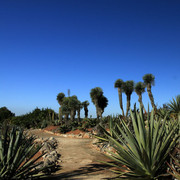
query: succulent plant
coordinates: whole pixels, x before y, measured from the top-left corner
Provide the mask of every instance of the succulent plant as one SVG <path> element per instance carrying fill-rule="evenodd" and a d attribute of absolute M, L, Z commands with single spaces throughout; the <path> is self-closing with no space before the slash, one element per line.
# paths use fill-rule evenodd
<path fill-rule="evenodd" d="M 150 113 L 148 112 L 146 121 L 141 107 L 140 105 L 140 112 L 134 111 L 133 113 L 131 110 L 131 116 L 133 127 L 133 131 L 129 129 L 129 128 L 123 119 L 121 119 L 121 126 L 118 122 L 114 126 L 116 127 L 110 127 L 110 133 L 105 130 L 101 125 L 101 127 L 104 132 L 105 137 L 97 137 L 102 140 L 109 141 L 112 146 L 116 151 L 115 153 L 110 151 L 108 157 L 114 161 L 108 164 L 116 168 L 115 172 L 120 174 L 118 176 L 123 176 L 129 179 L 156 179 L 159 175 L 160 177 L 165 170 L 163 168 L 166 160 L 169 153 L 174 147 L 177 142 L 179 135 L 178 129 L 179 125 L 177 121 L 170 121 L 166 122 L 166 119 L 158 119 L 158 117 L 154 116 L 154 110 Z M 167 123 L 171 123 L 170 127 Z"/>
<path fill-rule="evenodd" d="M 15 179 L 33 179 L 39 177 L 40 177 L 45 174 L 39 172 L 41 172 L 48 167 L 39 167 L 39 165 L 43 162 L 38 162 L 38 160 L 45 154 L 42 154 L 36 157 L 34 157 L 40 149 L 43 146 L 37 146 L 35 149 L 35 142 L 34 144 L 35 137 L 33 136 L 28 137 L 24 135 L 23 130 L 19 128 L 14 126 L 14 127 L 5 126 L 0 129 L 0 179 L 2 180 Z"/>

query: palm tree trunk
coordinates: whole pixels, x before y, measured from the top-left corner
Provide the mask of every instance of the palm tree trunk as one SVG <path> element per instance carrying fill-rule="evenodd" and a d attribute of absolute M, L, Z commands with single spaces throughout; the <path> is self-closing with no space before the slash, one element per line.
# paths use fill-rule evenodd
<path fill-rule="evenodd" d="M 62 110 L 60 106 L 59 111 L 59 119 L 62 126 Z"/>
<path fill-rule="evenodd" d="M 151 84 L 148 84 L 147 86 L 147 90 L 149 98 L 151 102 L 152 107 L 156 110 L 156 107 L 154 101 L 153 95 L 151 89 Z"/>
<path fill-rule="evenodd" d="M 127 97 L 126 112 L 126 116 L 127 118 L 128 114 L 130 107 L 130 103 L 131 95 L 128 94 Z"/>
<path fill-rule="evenodd" d="M 77 114 L 78 121 L 80 124 L 80 109 L 78 109 Z"/>
<path fill-rule="evenodd" d="M 85 118 L 88 118 L 88 108 L 86 107 L 84 107 L 85 114 Z"/>
<path fill-rule="evenodd" d="M 120 107 L 122 111 L 122 115 L 124 118 L 124 113 L 122 99 L 122 89 L 120 88 L 118 88 L 118 92 L 119 100 Z"/>
<path fill-rule="evenodd" d="M 146 112 L 146 111 L 143 104 L 142 99 L 142 94 L 138 94 L 139 97 L 138 100 L 142 109 L 144 109 L 145 114 Z"/>
<path fill-rule="evenodd" d="M 96 111 L 97 119 L 99 119 L 99 109 L 98 102 L 97 98 L 94 102 L 96 109 Z"/>
<path fill-rule="evenodd" d="M 68 125 L 68 118 L 69 114 L 65 114 L 64 117 L 65 121 L 65 125 Z"/>

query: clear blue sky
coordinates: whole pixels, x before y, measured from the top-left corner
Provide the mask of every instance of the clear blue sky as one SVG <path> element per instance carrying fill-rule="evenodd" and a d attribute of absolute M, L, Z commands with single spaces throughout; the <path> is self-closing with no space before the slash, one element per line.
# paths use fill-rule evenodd
<path fill-rule="evenodd" d="M 67 96 L 67 90 L 71 89 L 71 95 L 77 95 L 80 101 L 88 100 L 91 103 L 89 107 L 89 115 L 95 115 L 95 108 L 91 101 L 89 94 L 91 89 L 98 86 L 102 88 L 109 101 L 109 105 L 105 110 L 104 115 L 120 113 L 117 89 L 114 89 L 114 83 L 118 78 L 125 80 L 142 81 L 142 76 L 147 73 L 152 73 L 155 77 L 155 86 L 151 88 L 154 95 L 155 103 L 159 106 L 167 102 L 180 93 L 180 0 L 30 0 L 5 0 L 7 1 L 0 0 L 0 107 L 5 106 L 18 115 L 30 112 L 36 107 L 43 108 L 49 107 L 58 112 L 59 106 L 55 98 L 59 92 L 64 92 Z M 149 101 L 147 92 L 143 94 L 143 101 L 146 106 Z M 132 106 L 139 99 L 134 92 L 132 95 Z M 126 104 L 126 98 L 123 94 L 124 107 Z"/>

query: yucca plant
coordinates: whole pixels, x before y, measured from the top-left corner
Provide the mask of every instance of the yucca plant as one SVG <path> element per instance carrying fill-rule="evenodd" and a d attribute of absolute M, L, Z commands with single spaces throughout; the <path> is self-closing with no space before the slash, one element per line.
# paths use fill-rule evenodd
<path fill-rule="evenodd" d="M 159 177 L 163 171 L 164 164 L 168 154 L 176 144 L 179 134 L 177 134 L 179 126 L 177 121 L 173 121 L 171 126 L 167 129 L 166 119 L 160 119 L 154 116 L 154 109 L 150 114 L 148 110 L 146 122 L 143 113 L 141 106 L 139 113 L 135 110 L 134 112 L 130 111 L 133 127 L 131 131 L 123 119 L 121 121 L 121 126 L 117 123 L 115 124 L 116 128 L 111 128 L 111 134 L 106 131 L 101 125 L 101 127 L 105 134 L 106 138 L 97 137 L 100 139 L 111 142 L 110 143 L 116 151 L 115 153 L 110 152 L 108 153 L 112 154 L 107 156 L 114 161 L 108 164 L 116 168 L 115 172 L 120 174 L 119 176 L 130 179 L 155 179 Z"/>
<path fill-rule="evenodd" d="M 10 128 L 9 126 L 5 126 L 0 129 L 0 179 L 2 180 L 19 179 L 31 179 L 38 178 L 43 175 L 43 173 L 39 174 L 43 170 L 47 168 L 48 167 L 37 167 L 43 162 L 37 162 L 44 154 L 41 155 L 35 158 L 33 158 L 35 154 L 39 151 L 42 146 L 39 146 L 35 147 L 35 143 L 34 142 L 35 138 L 34 136 L 28 137 L 25 136 L 22 129 L 15 127 Z"/>

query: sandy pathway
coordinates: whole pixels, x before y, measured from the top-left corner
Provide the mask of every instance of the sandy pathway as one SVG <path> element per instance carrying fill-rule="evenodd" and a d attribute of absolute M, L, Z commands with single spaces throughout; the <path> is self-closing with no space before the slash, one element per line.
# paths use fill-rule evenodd
<path fill-rule="evenodd" d="M 114 177 L 115 175 L 108 170 L 106 166 L 99 163 L 98 160 L 101 161 L 107 161 L 107 159 L 103 154 L 92 148 L 91 144 L 92 144 L 93 139 L 83 139 L 69 138 L 65 138 L 58 136 L 46 133 L 42 131 L 38 130 L 32 130 L 31 132 L 36 135 L 43 138 L 54 137 L 58 140 L 58 147 L 57 151 L 61 154 L 61 158 L 59 158 L 63 161 L 61 163 L 62 169 L 56 172 L 56 177 L 53 177 L 53 179 L 58 180 L 63 180 L 67 179 L 69 180 L 73 179 L 80 180 L 86 179 L 87 180 L 93 180 L 108 179 Z"/>

